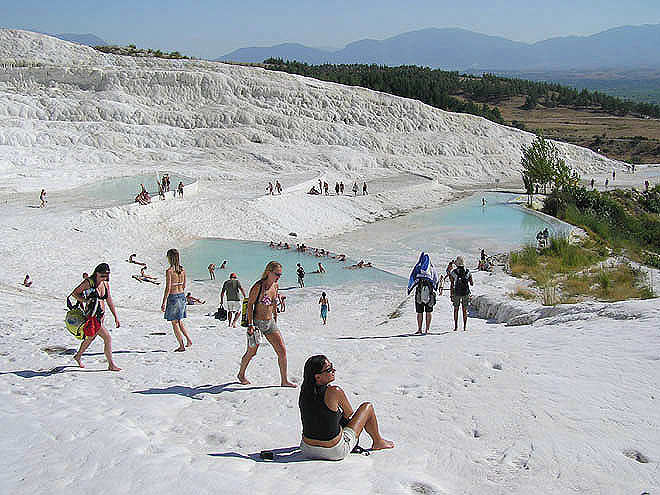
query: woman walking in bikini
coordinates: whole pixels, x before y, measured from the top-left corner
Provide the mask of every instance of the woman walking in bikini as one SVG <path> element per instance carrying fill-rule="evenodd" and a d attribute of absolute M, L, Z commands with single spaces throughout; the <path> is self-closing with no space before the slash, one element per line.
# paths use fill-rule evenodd
<path fill-rule="evenodd" d="M 267 265 L 260 279 L 252 287 L 248 295 L 247 316 L 248 325 L 247 332 L 247 349 L 241 360 L 240 369 L 237 377 L 241 384 L 250 384 L 245 375 L 246 369 L 250 361 L 256 354 L 263 336 L 271 343 L 277 355 L 281 379 L 281 386 L 288 387 L 297 387 L 288 380 L 287 369 L 287 357 L 284 341 L 277 326 L 278 281 L 282 274 L 282 265 L 275 261 L 271 261 Z"/>
<path fill-rule="evenodd" d="M 110 334 L 103 324 L 106 302 L 115 319 L 115 324 L 118 329 L 120 324 L 113 301 L 110 295 L 109 281 L 110 269 L 108 263 L 100 263 L 94 270 L 91 277 L 86 278 L 70 295 L 85 306 L 86 321 L 83 328 L 84 338 L 74 358 L 80 367 L 84 368 L 81 358 L 98 333 L 104 341 L 104 351 L 108 364 L 108 371 L 118 371 L 122 370 L 113 361 L 112 357 L 111 338 Z"/>

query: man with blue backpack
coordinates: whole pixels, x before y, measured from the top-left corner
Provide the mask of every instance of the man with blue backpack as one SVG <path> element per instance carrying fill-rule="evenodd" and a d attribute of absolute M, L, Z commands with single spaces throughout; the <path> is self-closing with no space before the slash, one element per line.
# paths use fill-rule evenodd
<path fill-rule="evenodd" d="M 464 327 L 464 331 L 466 330 L 467 318 L 467 306 L 470 301 L 470 285 L 474 285 L 471 273 L 465 268 L 463 258 L 458 255 L 455 261 L 456 267 L 450 274 L 453 289 L 451 297 L 454 308 L 454 320 L 455 326 L 454 331 L 458 331 L 458 315 L 459 307 L 462 306 Z"/>

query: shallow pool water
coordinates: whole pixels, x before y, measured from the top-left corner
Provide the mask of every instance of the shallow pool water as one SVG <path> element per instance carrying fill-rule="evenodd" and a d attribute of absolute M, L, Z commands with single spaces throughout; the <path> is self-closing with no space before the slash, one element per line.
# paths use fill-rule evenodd
<path fill-rule="evenodd" d="M 294 248 L 290 250 L 270 248 L 267 243 L 218 239 L 200 239 L 187 248 L 181 250 L 182 263 L 185 267 L 189 277 L 198 280 L 209 280 L 208 264 L 216 263 L 215 277 L 220 283 L 229 278 L 230 272 L 236 272 L 246 292 L 252 284 L 259 279 L 267 263 L 274 259 L 283 265 L 283 275 L 279 284 L 282 289 L 297 287 L 297 278 L 296 273 L 297 263 L 301 263 L 306 273 L 304 280 L 306 286 L 331 287 L 355 281 L 376 282 L 386 282 L 405 286 L 406 279 L 376 268 L 348 269 L 355 261 L 347 259 L 344 263 L 328 257 L 317 257 L 311 254 L 297 252 Z M 317 269 L 320 261 L 327 273 L 314 273 Z M 225 270 L 219 268 L 225 259 L 227 263 Z"/>
<path fill-rule="evenodd" d="M 484 193 L 471 196 L 442 207 L 417 211 L 404 216 L 367 225 L 355 231 L 339 235 L 320 242 L 321 247 L 346 251 L 354 256 L 370 260 L 378 267 L 405 276 L 417 260 L 421 251 L 431 253 L 434 264 L 438 267 L 459 255 L 464 256 L 467 267 L 475 267 L 482 248 L 489 254 L 513 250 L 529 242 L 535 243 L 537 232 L 547 228 L 550 234 L 567 235 L 571 227 L 563 222 L 528 212 L 523 208 L 509 202 L 521 196 L 508 193 Z M 482 198 L 487 201 L 482 207 Z"/>
<path fill-rule="evenodd" d="M 153 199 L 158 199 L 158 180 L 162 177 L 163 173 L 155 174 L 119 177 L 80 187 L 75 190 L 77 194 L 81 194 L 100 199 L 105 206 L 109 204 L 112 205 L 133 203 L 136 196 L 141 190 L 140 184 L 143 184 Z M 171 191 L 165 194 L 173 195 L 176 188 L 181 181 L 185 185 L 193 183 L 194 179 L 176 174 L 169 173 Z"/>

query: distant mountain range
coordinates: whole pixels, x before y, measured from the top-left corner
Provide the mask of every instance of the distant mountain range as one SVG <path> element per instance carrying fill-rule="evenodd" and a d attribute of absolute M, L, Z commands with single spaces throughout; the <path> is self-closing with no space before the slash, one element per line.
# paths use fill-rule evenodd
<path fill-rule="evenodd" d="M 68 41 L 84 45 L 91 46 L 104 46 L 109 44 L 102 39 L 93 34 L 86 34 L 64 33 L 57 34 L 43 33 L 65 41 Z"/>
<path fill-rule="evenodd" d="M 329 63 L 357 63 L 395 66 L 404 65 L 414 65 L 453 70 L 588 70 L 607 68 L 660 68 L 660 24 L 650 25 L 617 27 L 589 36 L 577 36 L 553 38 L 531 44 L 513 41 L 500 37 L 485 35 L 458 28 L 434 28 L 404 33 L 381 41 L 367 39 L 351 43 L 337 51 L 322 50 L 294 43 L 282 44 L 270 47 L 241 48 L 216 59 L 215 61 L 260 62 L 270 57 L 316 64 Z"/>

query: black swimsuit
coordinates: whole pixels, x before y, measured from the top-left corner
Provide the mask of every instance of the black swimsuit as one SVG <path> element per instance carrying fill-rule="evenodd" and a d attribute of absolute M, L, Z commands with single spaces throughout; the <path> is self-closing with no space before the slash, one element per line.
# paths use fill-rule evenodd
<path fill-rule="evenodd" d="M 89 291 L 89 295 L 87 297 L 88 302 L 87 304 L 87 308 L 85 312 L 88 316 L 94 316 L 100 321 L 102 320 L 105 312 L 103 308 L 98 301 L 102 300 L 106 300 L 108 297 L 108 291 L 107 287 L 104 296 L 99 296 L 93 281 L 90 277 L 89 281 L 90 285 Z"/>
<path fill-rule="evenodd" d="M 335 411 L 330 410 L 325 403 L 324 397 L 327 389 L 327 384 L 317 388 L 317 393 L 316 397 L 306 397 L 300 396 L 299 403 L 303 428 L 303 436 L 310 439 L 322 441 L 328 441 L 337 437 L 341 431 L 340 421 L 343 415 L 343 411 L 339 408 Z"/>

